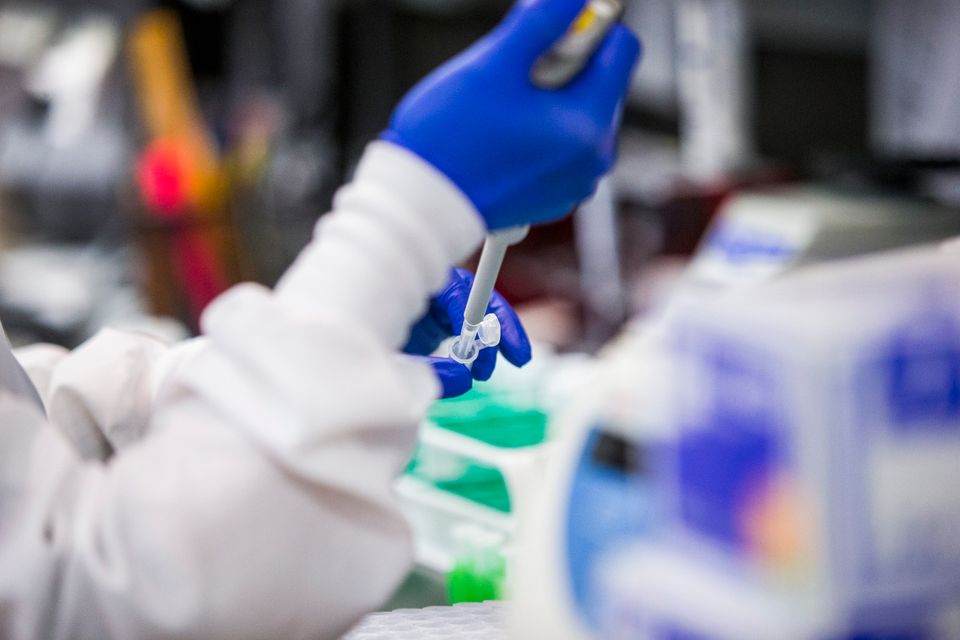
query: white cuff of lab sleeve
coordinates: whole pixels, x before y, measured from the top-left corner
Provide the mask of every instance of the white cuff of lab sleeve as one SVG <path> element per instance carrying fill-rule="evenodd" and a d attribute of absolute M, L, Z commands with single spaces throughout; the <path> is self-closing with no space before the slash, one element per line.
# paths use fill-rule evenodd
<path fill-rule="evenodd" d="M 369 144 L 355 172 L 354 180 L 338 194 L 338 198 L 355 185 L 363 187 L 369 184 L 376 184 L 386 189 L 429 224 L 447 249 L 452 262 L 463 260 L 477 247 L 485 234 L 485 224 L 482 217 L 467 196 L 443 173 L 411 151 L 400 146 L 386 141 L 376 141 Z"/>
<path fill-rule="evenodd" d="M 303 313 L 330 314 L 329 302 L 336 301 L 340 312 L 354 318 L 366 318 L 374 332 L 397 344 L 414 318 L 425 309 L 427 298 L 446 282 L 449 268 L 467 257 L 480 243 L 485 232 L 482 218 L 467 197 L 442 173 L 410 151 L 388 142 L 379 141 L 369 144 L 352 180 L 337 193 L 332 213 L 321 218 L 312 241 L 276 287 L 277 296 L 283 303 L 297 306 Z"/>

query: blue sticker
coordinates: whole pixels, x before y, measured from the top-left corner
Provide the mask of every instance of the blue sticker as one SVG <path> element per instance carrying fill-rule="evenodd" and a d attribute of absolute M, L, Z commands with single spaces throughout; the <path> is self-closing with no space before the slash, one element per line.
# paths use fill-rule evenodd
<path fill-rule="evenodd" d="M 752 229 L 737 228 L 727 224 L 722 224 L 711 235 L 707 244 L 709 248 L 723 254 L 728 261 L 735 264 L 759 261 L 776 263 L 785 262 L 793 258 L 797 251 L 795 247 L 776 235 Z"/>
<path fill-rule="evenodd" d="M 606 432 L 600 428 L 594 428 L 589 434 L 574 472 L 570 493 L 566 525 L 566 553 L 569 577 L 575 603 L 589 626 L 598 630 L 604 603 L 598 601 L 599 591 L 594 581 L 594 569 L 604 553 L 619 543 L 640 535 L 647 529 L 649 506 L 649 489 L 645 476 L 645 461 L 641 460 L 642 450 L 618 436 Z"/>

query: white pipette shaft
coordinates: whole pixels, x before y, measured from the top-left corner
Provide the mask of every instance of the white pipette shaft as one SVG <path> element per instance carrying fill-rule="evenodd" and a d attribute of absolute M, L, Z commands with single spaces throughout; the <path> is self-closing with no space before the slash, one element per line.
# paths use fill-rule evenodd
<path fill-rule="evenodd" d="M 508 247 L 521 241 L 529 230 L 528 226 L 507 229 L 488 235 L 484 244 L 478 266 L 464 312 L 464 323 L 458 341 L 464 348 L 473 342 L 485 315 Z"/>
<path fill-rule="evenodd" d="M 483 319 L 491 297 L 509 244 L 504 238 L 493 233 L 485 241 L 473 283 L 464 312 L 465 325 L 479 325 Z"/>

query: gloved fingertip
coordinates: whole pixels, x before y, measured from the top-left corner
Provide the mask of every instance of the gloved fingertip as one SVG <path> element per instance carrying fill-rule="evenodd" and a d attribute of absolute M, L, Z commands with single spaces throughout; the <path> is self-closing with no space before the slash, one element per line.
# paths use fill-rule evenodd
<path fill-rule="evenodd" d="M 508 349 L 501 348 L 501 352 L 508 362 L 519 368 L 527 364 L 532 358 L 532 349 L 528 340 L 524 340 L 513 345 Z"/>
<path fill-rule="evenodd" d="M 474 380 L 483 381 L 489 380 L 493 373 L 496 365 L 497 350 L 493 348 L 488 348 L 482 350 L 470 369 L 470 373 Z"/>
<path fill-rule="evenodd" d="M 510 363 L 516 366 L 520 366 L 530 359 L 531 345 L 517 313 L 501 294 L 495 290 L 488 311 L 496 314 L 501 326 L 501 337 L 499 350 Z"/>
<path fill-rule="evenodd" d="M 471 371 L 465 366 L 448 358 L 431 358 L 431 365 L 441 385 L 441 398 L 445 399 L 462 395 L 472 388 Z"/>
<path fill-rule="evenodd" d="M 502 323 L 501 328 L 501 334 L 500 351 L 509 362 L 517 367 L 521 366 L 530 360 L 532 356 L 532 348 L 528 337 L 518 319 L 515 323 Z"/>
<path fill-rule="evenodd" d="M 634 70 L 640 59 L 642 51 L 642 45 L 639 39 L 629 28 L 622 24 L 617 24 L 608 35 L 596 57 L 596 63 L 603 67 L 602 76 L 610 89 L 618 96 L 622 96 L 626 93 L 633 75 Z"/>
<path fill-rule="evenodd" d="M 622 23 L 618 23 L 611 29 L 611 33 L 618 48 L 622 47 L 627 57 L 635 62 L 642 56 L 643 50 L 643 45 L 638 35 L 628 26 Z"/>

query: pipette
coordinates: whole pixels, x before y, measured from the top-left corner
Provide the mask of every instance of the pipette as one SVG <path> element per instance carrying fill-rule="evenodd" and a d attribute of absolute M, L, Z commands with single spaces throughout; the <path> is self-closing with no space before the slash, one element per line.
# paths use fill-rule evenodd
<path fill-rule="evenodd" d="M 450 357 L 456 361 L 469 366 L 477 357 L 481 349 L 498 345 L 500 340 L 500 326 L 497 318 L 493 313 L 485 315 L 507 248 L 521 241 L 528 234 L 529 226 L 520 226 L 492 233 L 485 241 L 474 282 L 467 301 L 461 333 L 450 346 Z M 535 62 L 530 72 L 531 81 L 538 87 L 549 90 L 560 89 L 581 72 L 606 35 L 623 14 L 624 5 L 622 0 L 591 0 L 575 20 L 566 34 Z"/>
<path fill-rule="evenodd" d="M 521 241 L 528 234 L 529 226 L 518 226 L 489 234 L 484 244 L 473 284 L 465 307 L 463 327 L 459 336 L 450 346 L 450 358 L 467 366 L 474 361 L 482 348 L 497 346 L 500 340 L 500 324 L 495 314 L 486 312 L 507 248 Z"/>
<path fill-rule="evenodd" d="M 571 81 L 585 66 L 611 29 L 624 14 L 624 0 L 591 0 L 575 19 L 569 31 L 544 54 L 536 62 L 531 70 L 531 80 L 536 86 L 546 89 L 559 89 Z"/>

